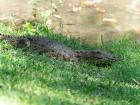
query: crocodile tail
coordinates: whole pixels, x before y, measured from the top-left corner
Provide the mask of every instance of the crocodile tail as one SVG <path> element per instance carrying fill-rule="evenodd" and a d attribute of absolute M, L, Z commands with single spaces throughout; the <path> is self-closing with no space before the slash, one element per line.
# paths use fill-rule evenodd
<path fill-rule="evenodd" d="M 76 57 L 81 58 L 92 58 L 90 57 L 99 58 L 108 57 L 112 57 L 111 54 L 109 54 L 105 52 L 98 50 L 92 50 L 90 51 L 76 51 Z"/>
<path fill-rule="evenodd" d="M 114 61 L 118 61 L 122 60 L 122 58 L 115 56 L 114 56 L 111 54 L 104 51 L 96 50 L 93 50 L 89 51 L 76 51 L 76 57 L 79 58 L 91 58 L 104 61 L 109 60 Z"/>
<path fill-rule="evenodd" d="M 103 67 L 110 66 L 112 62 L 116 62 L 121 61 L 124 59 L 118 56 L 115 56 L 109 53 L 103 51 L 97 50 L 92 50 L 90 51 L 76 51 L 76 57 L 80 59 L 85 59 L 88 63 L 93 64 L 94 64 L 99 67 Z"/>

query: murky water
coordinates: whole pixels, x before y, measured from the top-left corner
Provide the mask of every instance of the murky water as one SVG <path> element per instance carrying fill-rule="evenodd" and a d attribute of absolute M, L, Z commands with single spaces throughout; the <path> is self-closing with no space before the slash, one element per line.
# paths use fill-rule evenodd
<path fill-rule="evenodd" d="M 63 30 L 64 31 L 62 32 L 75 37 L 80 37 L 80 38 L 88 43 L 92 43 L 100 41 L 102 35 L 104 40 L 105 41 L 114 40 L 118 38 L 122 37 L 122 33 L 132 30 L 137 33 L 133 38 L 140 39 L 139 33 L 139 29 L 140 25 L 139 26 L 140 14 L 139 16 L 140 11 L 139 5 L 140 2 L 137 0 L 115 0 L 117 1 L 111 0 L 97 0 L 97 3 L 96 0 L 73 0 L 75 1 L 69 3 L 69 1 L 67 0 L 65 0 L 65 4 L 58 8 L 58 11 L 60 12 L 56 13 L 62 17 Z"/>
<path fill-rule="evenodd" d="M 28 0 L 0 0 L 0 20 L 5 19 L 7 19 L 11 17 L 16 18 L 23 18 L 24 19 L 29 18 L 29 17 L 31 14 L 32 9 L 30 8 L 32 8 L 30 4 L 29 5 Z"/>
<path fill-rule="evenodd" d="M 140 1 L 138 0 L 46 0 L 46 2 L 44 2 L 38 7 L 45 11 L 48 11 L 49 9 L 54 10 L 53 15 L 50 22 L 50 26 L 52 27 L 55 32 L 62 33 L 71 36 L 80 38 L 85 42 L 90 43 L 94 43 L 98 42 L 101 38 L 102 35 L 104 40 L 105 41 L 114 40 L 118 38 L 122 37 L 122 33 L 132 30 L 133 32 L 137 34 L 134 35 L 134 39 L 140 39 L 139 31 L 140 27 Z M 0 20 L 5 21 L 3 20 L 17 19 L 28 19 L 32 17 L 33 7 L 34 6 L 29 3 L 30 0 L 0 0 Z"/>

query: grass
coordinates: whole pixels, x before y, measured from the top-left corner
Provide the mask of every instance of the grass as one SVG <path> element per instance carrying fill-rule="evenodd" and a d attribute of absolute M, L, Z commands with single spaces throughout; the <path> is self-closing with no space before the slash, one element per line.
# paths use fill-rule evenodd
<path fill-rule="evenodd" d="M 71 62 L 62 61 L 47 57 L 47 55 L 40 55 L 35 52 L 25 52 L 21 49 L 17 49 L 8 44 L 7 42 L 3 41 L 0 42 L 0 105 L 140 105 L 140 48 L 140 42 L 135 42 L 130 40 L 126 37 L 116 41 L 105 44 L 99 44 L 96 46 L 92 46 L 81 44 L 77 41 L 73 39 L 69 39 L 65 37 L 55 34 L 49 32 L 47 28 L 38 24 L 36 28 L 27 26 L 20 30 L 15 30 L 8 26 L 0 24 L 0 32 L 7 34 L 24 35 L 28 34 L 32 35 L 35 34 L 42 35 L 46 35 L 54 40 L 58 40 L 70 47 L 77 49 L 88 49 L 101 48 L 112 53 L 117 55 L 121 55 L 124 59 L 122 62 L 114 63 L 111 67 L 99 68 L 93 65 L 83 64 L 83 63 L 78 65 Z"/>

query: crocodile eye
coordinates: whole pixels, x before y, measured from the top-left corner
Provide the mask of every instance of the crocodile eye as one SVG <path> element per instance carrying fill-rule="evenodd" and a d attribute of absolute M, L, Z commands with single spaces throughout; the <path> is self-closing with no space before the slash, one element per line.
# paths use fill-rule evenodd
<path fill-rule="evenodd" d="M 30 41 L 25 39 L 19 39 L 16 44 L 16 47 L 29 47 L 30 45 Z"/>

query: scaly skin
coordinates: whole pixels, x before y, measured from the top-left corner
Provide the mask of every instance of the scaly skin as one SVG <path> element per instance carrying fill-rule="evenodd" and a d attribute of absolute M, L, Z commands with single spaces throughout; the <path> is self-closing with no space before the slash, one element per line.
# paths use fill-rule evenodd
<path fill-rule="evenodd" d="M 98 50 L 86 51 L 76 51 L 60 43 L 49 39 L 49 38 L 41 36 L 22 36 L 18 37 L 16 36 L 12 36 L 0 34 L 0 40 L 5 40 L 12 44 L 14 46 L 18 48 L 29 48 L 34 50 L 40 53 L 46 53 L 50 56 L 52 56 L 60 59 L 67 60 L 71 61 L 78 62 L 82 59 L 86 60 L 89 63 L 96 64 L 94 65 L 101 66 L 105 66 L 109 65 L 113 62 L 119 61 L 122 60 L 120 57 L 116 57 L 109 53 L 107 53 L 103 51 Z"/>

